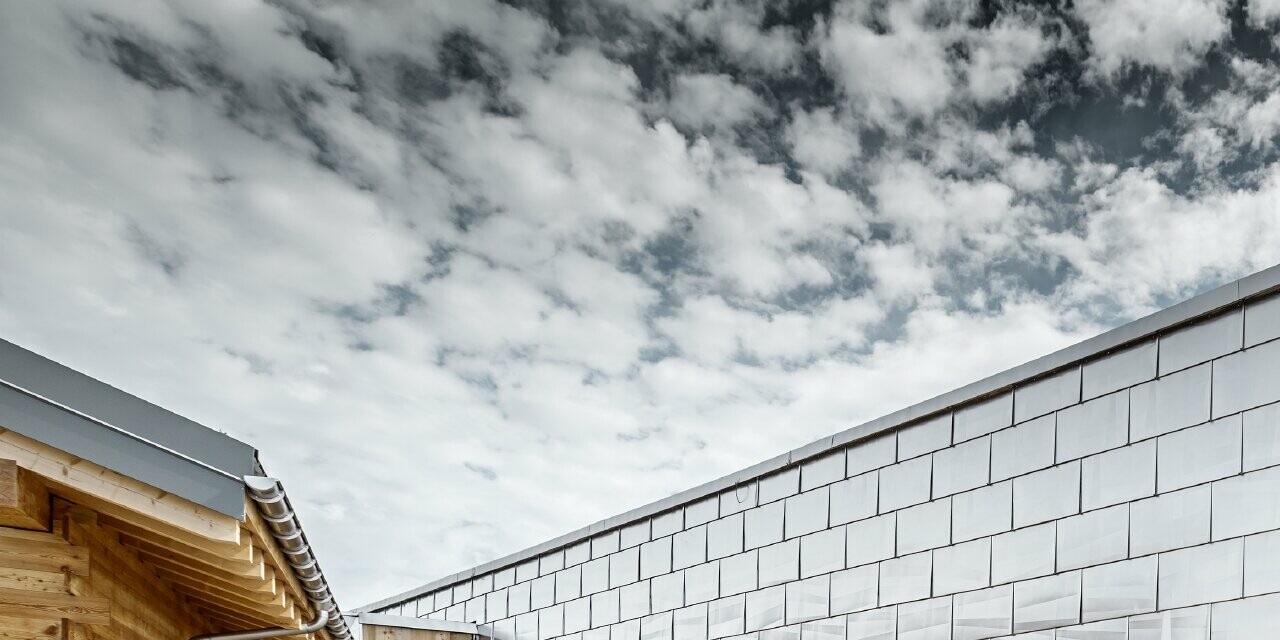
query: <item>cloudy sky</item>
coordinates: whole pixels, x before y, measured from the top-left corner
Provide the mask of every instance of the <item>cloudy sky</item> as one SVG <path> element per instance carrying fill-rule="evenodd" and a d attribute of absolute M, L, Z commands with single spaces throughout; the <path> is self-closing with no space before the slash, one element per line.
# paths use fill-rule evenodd
<path fill-rule="evenodd" d="M 0 3 L 0 335 L 258 446 L 267 469 L 285 479 L 341 602 L 347 609 L 527 546 L 691 486 L 1069 344 L 1218 284 L 1280 261 L 1280 0 L 1081 0 L 1034 6 L 1011 1 L 601 0 L 380 2 L 110 1 Z"/>

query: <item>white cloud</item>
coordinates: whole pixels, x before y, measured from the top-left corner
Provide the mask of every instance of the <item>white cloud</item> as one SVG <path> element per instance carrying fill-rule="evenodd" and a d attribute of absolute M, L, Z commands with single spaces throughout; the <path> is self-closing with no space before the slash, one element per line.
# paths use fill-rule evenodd
<path fill-rule="evenodd" d="M 837 120 L 832 108 L 821 108 L 811 111 L 797 110 L 787 130 L 788 138 L 795 158 L 809 168 L 825 174 L 831 174 L 845 167 L 849 161 L 858 156 L 860 152 L 858 133 L 854 126 Z"/>
<path fill-rule="evenodd" d="M 987 28 L 973 30 L 970 35 L 971 50 L 969 63 L 965 69 L 968 90 L 977 102 L 987 102 L 1008 98 L 1021 86 L 1026 70 L 1033 65 L 1040 62 L 1053 45 L 1052 41 L 1043 35 L 1040 21 L 1034 16 L 1010 14 L 999 17 Z"/>
<path fill-rule="evenodd" d="M 727 74 L 689 74 L 675 78 L 669 110 L 671 117 L 678 123 L 697 128 L 710 126 L 725 129 L 739 123 L 766 115 L 770 111 L 751 90 L 734 82 Z"/>
<path fill-rule="evenodd" d="M 1076 4 L 1076 10 L 1088 29 L 1094 67 L 1104 77 L 1113 76 L 1127 65 L 1149 66 L 1176 74 L 1183 73 L 1198 65 L 1203 54 L 1228 33 L 1226 0 L 1082 0 Z"/>

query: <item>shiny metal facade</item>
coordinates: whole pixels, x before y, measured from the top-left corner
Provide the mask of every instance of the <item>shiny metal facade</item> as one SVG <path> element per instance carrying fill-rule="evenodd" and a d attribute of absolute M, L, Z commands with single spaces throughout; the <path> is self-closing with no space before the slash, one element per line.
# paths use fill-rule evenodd
<path fill-rule="evenodd" d="M 1089 355 L 1028 381 L 1010 383 L 1006 390 L 844 446 L 814 452 L 810 458 L 623 526 L 567 542 L 557 549 L 377 607 L 387 613 L 475 623 L 498 640 L 952 640 L 1021 639 L 1236 640 L 1271 637 L 1280 625 L 1280 296 L 1214 307 L 1211 314 Z"/>

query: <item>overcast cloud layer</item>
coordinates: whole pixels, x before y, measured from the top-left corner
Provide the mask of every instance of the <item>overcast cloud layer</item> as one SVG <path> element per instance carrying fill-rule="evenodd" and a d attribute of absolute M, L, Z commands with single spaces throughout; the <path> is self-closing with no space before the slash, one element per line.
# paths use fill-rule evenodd
<path fill-rule="evenodd" d="M 341 602 L 347 609 L 494 558 L 715 477 L 1043 354 L 1280 259 L 1280 1 L 1079 0 L 1069 7 L 955 0 L 848 1 L 586 0 L 563 2 L 85 2 L 0 3 L 0 335 L 253 444 L 289 488 Z"/>

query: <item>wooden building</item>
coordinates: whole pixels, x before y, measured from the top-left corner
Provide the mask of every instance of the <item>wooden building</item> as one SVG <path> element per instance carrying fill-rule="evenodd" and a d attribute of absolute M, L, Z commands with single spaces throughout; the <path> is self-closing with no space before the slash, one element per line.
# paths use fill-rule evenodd
<path fill-rule="evenodd" d="M 114 640 L 185 640 L 196 636 L 246 630 L 315 628 L 308 638 L 346 640 L 350 635 L 281 484 L 265 474 L 252 447 L 16 346 L 0 340 L 0 638 L 67 638 Z"/>

